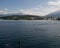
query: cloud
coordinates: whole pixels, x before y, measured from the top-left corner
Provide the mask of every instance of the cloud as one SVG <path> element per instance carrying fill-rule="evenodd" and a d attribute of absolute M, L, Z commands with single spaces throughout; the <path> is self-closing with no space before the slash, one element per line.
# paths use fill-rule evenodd
<path fill-rule="evenodd" d="M 28 9 L 23 9 L 19 11 L 22 12 L 24 14 L 35 15 L 40 15 L 41 13 L 38 8 L 32 8 Z"/>
<path fill-rule="evenodd" d="M 43 16 L 53 12 L 59 10 L 60 8 L 60 0 L 54 0 L 56 1 L 50 0 L 49 1 L 48 0 L 46 4 L 45 2 L 45 6 L 41 4 L 39 5 L 37 5 L 37 7 L 27 9 L 23 9 L 17 10 L 13 12 L 10 11 L 6 8 L 2 10 L 0 10 L 0 14 L 8 14 L 19 13 L 31 15 L 36 15 Z"/>
<path fill-rule="evenodd" d="M 6 9 L 0 9 L 0 14 L 8 14 L 8 12 L 9 14 L 8 9 L 4 8 Z"/>
<path fill-rule="evenodd" d="M 53 12 L 58 10 L 60 8 L 54 8 L 53 6 L 47 7 L 42 6 L 42 8 L 38 7 L 36 8 L 24 9 L 20 10 L 20 12 L 22 12 L 24 14 L 34 15 L 38 15 L 43 16 Z"/>
<path fill-rule="evenodd" d="M 8 11 L 8 9 L 6 8 L 3 10 Z"/>
<path fill-rule="evenodd" d="M 55 0 L 57 1 L 49 1 L 48 4 L 55 7 L 60 7 L 60 0 Z"/>
<path fill-rule="evenodd" d="M 57 8 L 51 7 L 47 7 L 41 6 L 39 7 L 27 9 L 23 9 L 17 10 L 13 12 L 6 9 L 0 10 L 0 14 L 12 14 L 19 13 L 22 14 L 20 13 L 27 15 L 36 15 L 43 16 L 48 14 L 57 10 Z"/>
<path fill-rule="evenodd" d="M 19 13 L 16 11 L 13 12 L 11 11 L 6 8 L 3 9 L 0 9 L 0 15 L 4 14 L 2 15 L 10 14 Z"/>
<path fill-rule="evenodd" d="M 22 12 L 24 14 L 34 15 L 38 15 L 43 16 L 56 11 L 60 9 L 60 0 L 54 0 L 56 1 L 53 0 L 49 1 L 51 0 L 48 1 L 46 6 L 42 5 L 38 5 L 38 7 L 27 9 L 23 9 L 19 11 Z"/>
<path fill-rule="evenodd" d="M 56 0 L 54 1 L 48 1 L 46 6 L 40 5 L 39 7 L 35 8 L 34 7 L 32 11 L 32 9 L 27 10 L 27 14 L 29 10 L 31 14 L 40 15 L 42 15 L 43 16 L 56 11 L 60 9 L 60 0 Z M 33 12 L 33 10 L 34 10 L 34 11 Z"/>

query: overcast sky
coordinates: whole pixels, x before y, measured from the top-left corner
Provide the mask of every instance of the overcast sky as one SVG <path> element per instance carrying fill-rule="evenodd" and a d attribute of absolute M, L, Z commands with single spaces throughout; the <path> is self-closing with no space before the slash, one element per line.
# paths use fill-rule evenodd
<path fill-rule="evenodd" d="M 20 13 L 32 15 L 38 15 L 43 16 L 58 10 L 60 9 L 60 0 L 0 0 L 0 14 L 4 14 L 15 13 Z"/>

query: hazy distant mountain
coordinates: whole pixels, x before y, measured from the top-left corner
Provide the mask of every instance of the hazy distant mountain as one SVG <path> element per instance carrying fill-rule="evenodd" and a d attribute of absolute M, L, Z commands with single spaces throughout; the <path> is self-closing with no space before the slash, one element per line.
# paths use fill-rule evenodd
<path fill-rule="evenodd" d="M 43 16 L 33 15 L 24 14 L 20 12 L 19 13 L 15 13 L 7 14 L 0 14 L 0 17 L 4 17 L 8 16 L 12 17 L 16 16 L 17 17 L 22 16 L 25 17 L 23 16 L 27 17 L 25 16 L 34 17 L 38 17 L 36 16 L 41 17 Z"/>
<path fill-rule="evenodd" d="M 60 17 L 60 10 L 59 10 L 57 11 L 56 11 L 45 16 L 48 17 Z"/>

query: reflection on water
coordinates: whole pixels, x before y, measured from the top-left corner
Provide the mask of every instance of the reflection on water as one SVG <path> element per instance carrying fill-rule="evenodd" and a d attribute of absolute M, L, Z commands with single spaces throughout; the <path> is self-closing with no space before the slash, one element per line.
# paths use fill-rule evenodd
<path fill-rule="evenodd" d="M 19 42 L 21 39 L 21 47 L 24 48 L 60 48 L 60 21 L 56 21 L 46 20 L 48 21 L 42 20 L 16 20 L 18 21 L 11 20 L 7 21 L 9 20 L 1 20 L 0 23 L 0 48 L 18 48 L 19 46 Z"/>

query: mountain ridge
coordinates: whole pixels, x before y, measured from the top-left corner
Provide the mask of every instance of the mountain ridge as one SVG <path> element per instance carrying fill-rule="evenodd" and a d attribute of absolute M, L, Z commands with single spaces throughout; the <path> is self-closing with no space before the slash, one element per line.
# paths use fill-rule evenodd
<path fill-rule="evenodd" d="M 60 10 L 58 10 L 56 11 L 51 13 L 45 16 L 48 17 L 60 17 Z"/>

